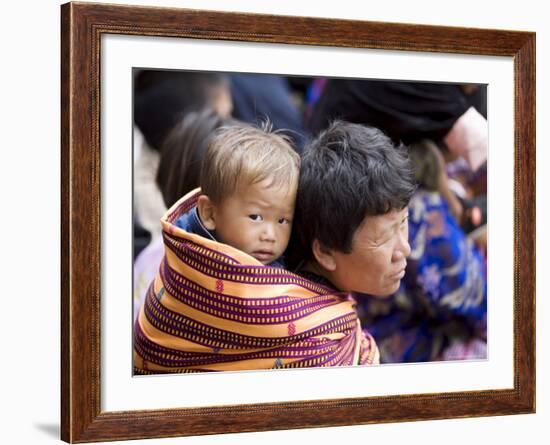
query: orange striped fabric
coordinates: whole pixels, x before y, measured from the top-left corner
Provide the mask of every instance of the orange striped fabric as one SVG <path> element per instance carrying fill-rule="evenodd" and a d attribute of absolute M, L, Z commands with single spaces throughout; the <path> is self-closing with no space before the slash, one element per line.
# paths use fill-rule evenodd
<path fill-rule="evenodd" d="M 134 374 L 150 374 L 353 365 L 362 364 L 374 364 L 379 362 L 378 350 L 372 337 L 362 331 L 355 308 L 355 301 L 351 296 L 312 282 L 283 269 L 263 265 L 256 259 L 232 247 L 185 231 L 174 225 L 176 218 L 194 207 L 200 192 L 195 190 L 178 201 L 161 220 L 165 249 L 165 255 L 155 279 L 151 284 L 134 326 Z"/>

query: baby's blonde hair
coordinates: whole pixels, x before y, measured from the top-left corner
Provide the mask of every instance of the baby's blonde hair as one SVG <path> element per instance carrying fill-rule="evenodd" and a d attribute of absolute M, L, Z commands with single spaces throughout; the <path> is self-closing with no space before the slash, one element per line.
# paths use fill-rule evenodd
<path fill-rule="evenodd" d="M 259 128 L 244 124 L 223 127 L 219 129 L 209 146 L 204 159 L 201 172 L 200 181 L 202 192 L 210 198 L 214 203 L 218 203 L 235 192 L 239 184 L 251 185 L 267 179 L 271 180 L 270 186 L 296 185 L 298 180 L 300 164 L 300 157 L 292 148 L 288 137 L 272 130 L 271 124 L 267 121 Z"/>

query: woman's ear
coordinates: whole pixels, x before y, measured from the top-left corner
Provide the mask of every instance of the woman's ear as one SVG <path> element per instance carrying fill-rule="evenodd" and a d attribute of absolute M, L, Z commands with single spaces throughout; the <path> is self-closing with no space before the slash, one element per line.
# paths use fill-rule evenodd
<path fill-rule="evenodd" d="M 312 244 L 312 251 L 315 258 L 317 262 L 321 267 L 327 271 L 331 272 L 335 271 L 336 267 L 336 262 L 332 250 L 322 246 L 320 242 L 315 238 Z"/>
<path fill-rule="evenodd" d="M 216 226 L 215 220 L 216 218 L 216 209 L 214 204 L 207 195 L 200 195 L 198 199 L 197 206 L 199 217 L 202 223 L 207 229 L 211 231 L 215 230 Z"/>

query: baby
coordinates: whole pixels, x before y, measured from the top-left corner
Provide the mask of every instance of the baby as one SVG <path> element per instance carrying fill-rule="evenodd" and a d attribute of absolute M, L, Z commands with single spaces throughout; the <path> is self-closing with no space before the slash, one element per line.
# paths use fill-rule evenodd
<path fill-rule="evenodd" d="M 203 160 L 200 183 L 202 191 L 195 210 L 179 218 L 175 224 L 186 230 L 232 246 L 252 256 L 263 264 L 278 267 L 284 266 L 279 259 L 286 249 L 290 236 L 294 211 L 299 172 L 300 158 L 285 137 L 271 131 L 267 125 L 262 128 L 243 126 L 223 127 L 213 139 Z"/>

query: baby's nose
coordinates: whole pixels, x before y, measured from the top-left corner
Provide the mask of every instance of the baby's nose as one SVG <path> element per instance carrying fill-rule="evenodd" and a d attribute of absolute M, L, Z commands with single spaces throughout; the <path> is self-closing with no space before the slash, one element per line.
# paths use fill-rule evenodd
<path fill-rule="evenodd" d="M 265 224 L 262 231 L 261 235 L 261 239 L 264 241 L 274 241 L 275 239 L 275 231 L 271 224 Z"/>

